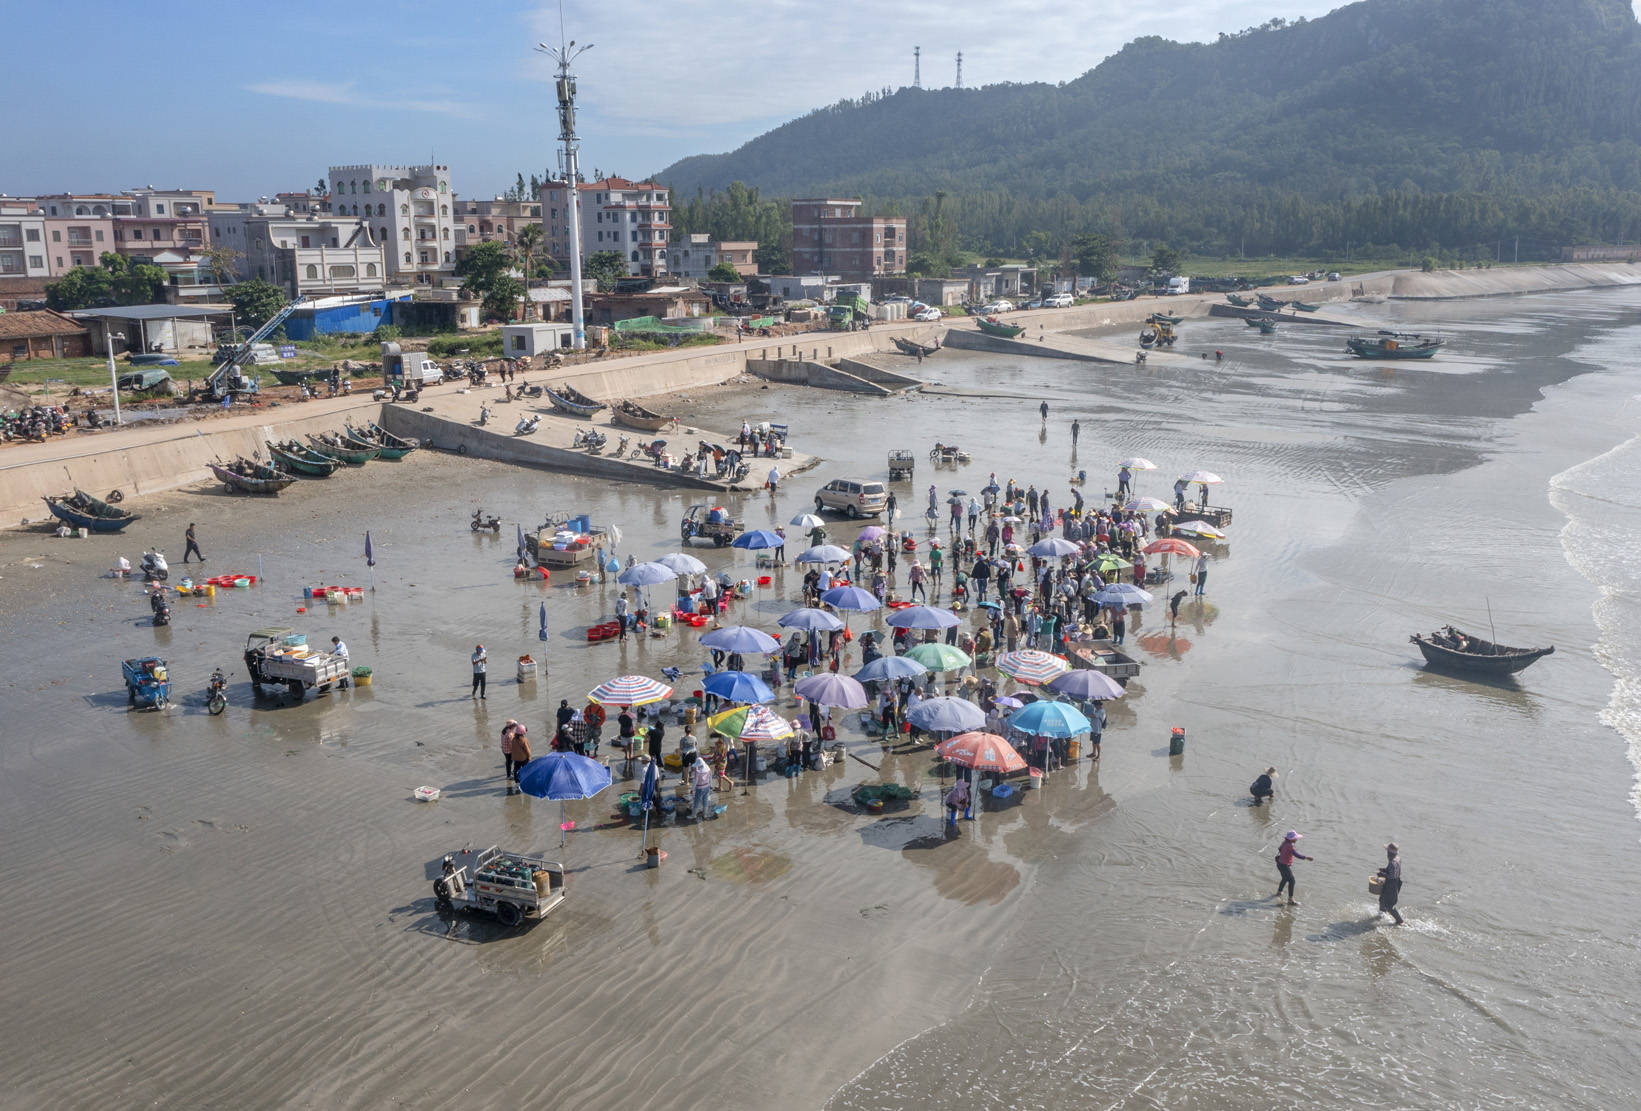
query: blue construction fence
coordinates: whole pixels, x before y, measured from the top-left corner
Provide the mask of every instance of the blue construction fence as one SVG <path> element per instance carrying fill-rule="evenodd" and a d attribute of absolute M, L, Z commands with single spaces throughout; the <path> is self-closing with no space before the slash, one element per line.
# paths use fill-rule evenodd
<path fill-rule="evenodd" d="M 393 314 L 396 305 L 410 303 L 410 294 L 401 297 L 380 299 L 316 309 L 298 309 L 283 324 L 286 337 L 293 342 L 310 341 L 315 335 L 342 333 L 371 333 L 379 326 L 394 323 Z"/>

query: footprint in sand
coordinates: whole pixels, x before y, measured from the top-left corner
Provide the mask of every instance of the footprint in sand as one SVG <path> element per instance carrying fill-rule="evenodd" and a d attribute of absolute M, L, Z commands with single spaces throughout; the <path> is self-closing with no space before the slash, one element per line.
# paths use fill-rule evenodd
<path fill-rule="evenodd" d="M 891 911 L 887 904 L 877 904 L 872 906 L 860 908 L 859 913 L 863 918 L 872 919 L 887 917 Z"/>

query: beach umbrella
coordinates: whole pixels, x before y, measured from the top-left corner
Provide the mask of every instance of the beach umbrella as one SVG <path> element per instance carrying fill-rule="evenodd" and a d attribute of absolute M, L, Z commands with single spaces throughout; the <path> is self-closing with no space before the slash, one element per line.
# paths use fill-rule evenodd
<path fill-rule="evenodd" d="M 897 628 L 928 630 L 949 628 L 960 624 L 960 618 L 949 610 L 925 605 L 917 605 L 896 610 L 887 619 L 887 625 Z"/>
<path fill-rule="evenodd" d="M 649 819 L 658 791 L 658 771 L 657 762 L 646 759 L 645 773 L 642 781 L 640 797 L 642 811 L 644 816 L 641 837 L 641 856 L 645 855 L 643 851 L 647 846 L 647 828 Z"/>
<path fill-rule="evenodd" d="M 375 564 L 372 541 L 369 530 L 367 530 L 365 536 L 365 558 L 369 569 L 371 590 L 374 590 L 374 568 Z M 259 568 L 260 566 L 260 556 L 259 558 Z"/>
<path fill-rule="evenodd" d="M 996 668 L 1021 682 L 1035 685 L 1044 683 L 1069 670 L 1069 664 L 1063 657 L 1035 649 L 1023 649 L 1004 653 L 997 659 Z"/>
<path fill-rule="evenodd" d="M 1191 558 L 1197 557 L 1200 553 L 1199 549 L 1182 539 L 1171 537 L 1162 537 L 1145 546 L 1142 550 L 1145 555 L 1175 555 Z"/>
<path fill-rule="evenodd" d="M 800 697 L 815 704 L 843 709 L 864 709 L 870 702 L 860 682 L 849 676 L 823 672 L 798 680 L 794 685 L 794 692 Z"/>
<path fill-rule="evenodd" d="M 1005 523 L 1012 524 L 1018 524 L 1022 523 L 1022 518 L 1013 514 L 1004 516 L 1000 519 Z"/>
<path fill-rule="evenodd" d="M 972 664 L 972 657 L 955 646 L 937 642 L 918 644 L 903 655 L 921 664 L 929 670 L 935 672 L 959 670 Z"/>
<path fill-rule="evenodd" d="M 929 669 L 917 660 L 901 655 L 891 655 L 878 658 L 857 671 L 854 676 L 859 682 L 883 682 L 915 677 L 925 674 Z"/>
<path fill-rule="evenodd" d="M 1103 606 L 1132 606 L 1143 605 L 1153 600 L 1153 595 L 1147 591 L 1127 583 L 1111 583 L 1094 595 L 1094 601 Z"/>
<path fill-rule="evenodd" d="M 1171 508 L 1169 503 L 1151 496 L 1140 496 L 1132 499 L 1124 505 L 1124 509 L 1131 512 L 1159 512 Z"/>
<path fill-rule="evenodd" d="M 741 703 L 761 703 L 773 701 L 775 696 L 770 687 L 758 676 L 742 671 L 718 671 L 706 677 L 703 683 L 703 691 L 727 701 Z"/>
<path fill-rule="evenodd" d="M 1224 481 L 1218 474 L 1204 470 L 1196 470 L 1180 477 L 1186 482 L 1205 485 L 1219 484 Z"/>
<path fill-rule="evenodd" d="M 561 802 L 561 849 L 565 842 L 565 834 L 573 825 L 564 820 L 564 801 L 591 798 L 611 785 L 611 773 L 607 766 L 590 758 L 573 753 L 552 752 L 527 762 L 518 772 L 517 780 L 520 788 L 527 795 Z"/>
<path fill-rule="evenodd" d="M 983 728 L 985 721 L 985 714 L 977 705 L 965 699 L 953 697 L 936 697 L 922 700 L 907 713 L 907 720 L 914 727 L 932 732 L 955 733 Z"/>
<path fill-rule="evenodd" d="M 600 705 L 635 706 L 664 700 L 672 695 L 672 688 L 658 681 L 639 675 L 624 675 L 600 684 L 588 693 L 588 699 Z"/>
<path fill-rule="evenodd" d="M 771 531 L 761 529 L 744 532 L 735 538 L 731 543 L 732 547 L 744 549 L 764 549 L 780 547 L 785 543 L 784 538 Z"/>
<path fill-rule="evenodd" d="M 1026 767 L 1025 761 L 1007 740 L 994 734 L 981 732 L 968 732 L 949 739 L 935 746 L 935 752 L 950 763 L 976 771 L 990 772 L 999 775 L 1021 770 Z M 981 804 L 980 792 L 971 783 L 970 796 L 971 804 L 978 808 Z"/>
<path fill-rule="evenodd" d="M 1028 554 L 1041 559 L 1061 558 L 1078 554 L 1081 550 L 1081 545 L 1064 537 L 1048 536 L 1027 548 Z"/>
<path fill-rule="evenodd" d="M 1112 553 L 1106 553 L 1097 557 L 1094 563 L 1095 568 L 1103 575 L 1116 571 L 1126 570 L 1131 567 L 1131 563 Z"/>
<path fill-rule="evenodd" d="M 538 639 L 544 643 L 548 638 L 547 617 L 545 602 L 540 602 L 539 617 L 539 624 Z"/>
<path fill-rule="evenodd" d="M 1027 704 L 1018 698 L 1011 695 L 1006 695 L 997 697 L 992 700 L 994 706 L 1004 709 L 1018 709 Z"/>
<path fill-rule="evenodd" d="M 852 586 L 844 586 L 831 589 L 821 595 L 821 601 L 836 609 L 860 612 L 868 612 L 880 608 L 881 604 L 875 596 L 866 590 Z"/>
<path fill-rule="evenodd" d="M 804 607 L 792 611 L 782 616 L 776 623 L 782 627 L 813 631 L 836 631 L 844 628 L 844 622 L 834 614 L 817 608 Z"/>
<path fill-rule="evenodd" d="M 796 557 L 794 562 L 801 564 L 813 563 L 817 564 L 844 563 L 848 561 L 850 557 L 849 552 L 843 548 L 836 545 L 823 544 L 805 550 Z"/>
<path fill-rule="evenodd" d="M 816 528 L 825 528 L 825 520 L 812 513 L 801 513 L 788 523 L 806 531 Z"/>
<path fill-rule="evenodd" d="M 674 569 L 657 562 L 643 562 L 635 565 L 620 572 L 617 577 L 617 583 L 630 586 L 647 586 L 675 580 L 678 576 Z"/>
<path fill-rule="evenodd" d="M 1093 725 L 1084 714 L 1068 702 L 1042 700 L 1034 702 L 1010 715 L 1008 723 L 1010 727 L 1028 734 L 1056 738 L 1065 738 L 1090 731 Z"/>
<path fill-rule="evenodd" d="M 677 577 L 698 574 L 705 574 L 708 570 L 706 565 L 700 560 L 692 555 L 680 552 L 676 552 L 661 556 L 654 562 L 673 571 Z"/>
<path fill-rule="evenodd" d="M 768 654 L 779 650 L 779 642 L 772 636 L 742 624 L 715 629 L 701 636 L 700 643 L 707 648 L 728 652 Z"/>
<path fill-rule="evenodd" d="M 1200 520 L 1193 520 L 1175 524 L 1170 527 L 1170 533 L 1176 535 L 1181 534 L 1194 536 L 1200 538 L 1219 540 L 1224 539 L 1226 534 Z"/>
<path fill-rule="evenodd" d="M 713 731 L 732 738 L 757 742 L 782 740 L 792 737 L 795 731 L 789 722 L 764 705 L 741 705 L 708 718 L 709 728 Z"/>
<path fill-rule="evenodd" d="M 881 526 L 873 525 L 869 525 L 861 530 L 857 536 L 857 540 L 868 542 L 880 539 L 886 535 L 886 529 Z"/>
<path fill-rule="evenodd" d="M 516 524 L 516 531 L 517 535 L 516 544 L 517 560 L 524 561 L 527 554 L 527 548 L 524 535 L 521 524 Z"/>
<path fill-rule="evenodd" d="M 1121 461 L 1119 466 L 1128 468 L 1132 470 L 1141 470 L 1148 471 L 1158 469 L 1156 464 L 1142 457 L 1132 456 Z"/>
<path fill-rule="evenodd" d="M 1102 671 L 1095 669 L 1080 669 L 1065 673 L 1050 680 L 1045 686 L 1061 694 L 1082 701 L 1093 701 L 1119 698 L 1125 693 L 1124 688 Z"/>

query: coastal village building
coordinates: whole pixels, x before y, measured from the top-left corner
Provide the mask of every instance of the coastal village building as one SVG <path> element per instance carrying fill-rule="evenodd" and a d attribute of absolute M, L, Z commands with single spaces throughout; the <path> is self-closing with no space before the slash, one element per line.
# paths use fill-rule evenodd
<path fill-rule="evenodd" d="M 282 204 L 259 202 L 238 206 L 236 211 L 213 210 L 210 223 L 214 242 L 243 253 L 238 275 L 242 280 L 261 279 L 281 286 L 288 298 L 383 290 L 388 285 L 390 268 L 384 248 L 374 238 L 371 221 L 350 216 L 293 213 Z"/>
<path fill-rule="evenodd" d="M 588 325 L 614 325 L 620 321 L 646 317 L 674 320 L 705 315 L 710 309 L 710 299 L 694 288 L 682 286 L 655 286 L 643 291 L 590 294 L 587 298 L 585 320 Z"/>
<path fill-rule="evenodd" d="M 0 278 L 44 278 L 49 276 L 47 231 L 44 218 L 32 202 L 0 201 Z"/>
<path fill-rule="evenodd" d="M 755 241 L 713 241 L 705 233 L 694 233 L 674 242 L 668 251 L 667 270 L 672 276 L 700 280 L 705 279 L 715 266 L 726 262 L 735 267 L 742 278 L 758 276 L 758 267 L 753 257 L 758 245 Z"/>
<path fill-rule="evenodd" d="M 599 181 L 579 184 L 581 221 L 581 252 L 583 260 L 595 252 L 618 251 L 626 261 L 629 275 L 657 276 L 667 272 L 671 206 L 669 192 L 658 184 L 612 177 Z M 562 264 L 570 258 L 569 221 L 569 191 L 565 182 L 557 181 L 545 184 L 541 194 L 545 240 L 549 254 Z"/>
<path fill-rule="evenodd" d="M 879 276 L 904 272 L 907 259 L 907 222 L 904 218 L 870 217 L 858 214 L 863 202 L 857 198 L 805 198 L 792 201 L 793 242 L 791 247 L 795 274 L 835 273 L 848 280 L 867 280 Z"/>
<path fill-rule="evenodd" d="M 536 201 L 509 201 L 499 196 L 491 200 L 458 200 L 453 203 L 457 226 L 457 258 L 461 256 L 464 248 L 483 242 L 496 241 L 508 244 L 516 243 L 519 231 L 525 226 L 542 222 L 541 204 Z M 547 238 L 544 234 L 544 251 Z"/>
<path fill-rule="evenodd" d="M 91 354 L 90 338 L 86 327 L 77 321 L 51 310 L 0 313 L 0 360 L 7 362 L 39 358 L 60 358 L 83 357 Z"/>
<path fill-rule="evenodd" d="M 135 261 L 150 262 L 162 251 L 194 252 L 210 245 L 206 213 L 216 202 L 214 190 L 160 190 L 149 187 L 116 194 L 58 194 L 36 198 L 48 219 L 77 222 L 103 218 L 111 222 L 111 241 L 98 246 L 93 232 L 92 241 L 72 244 L 65 240 L 64 247 L 78 246 L 84 262 L 74 263 L 72 249 L 65 257 L 66 264 L 59 273 L 78 265 L 94 265 L 103 250 L 112 250 Z"/>
<path fill-rule="evenodd" d="M 331 189 L 329 204 L 331 216 L 339 220 L 349 218 L 369 224 L 371 240 L 385 252 L 386 276 L 416 286 L 435 286 L 455 273 L 458 222 L 454 213 L 455 198 L 449 187 L 449 166 L 433 164 L 416 166 L 360 164 L 330 167 L 327 175 Z"/>

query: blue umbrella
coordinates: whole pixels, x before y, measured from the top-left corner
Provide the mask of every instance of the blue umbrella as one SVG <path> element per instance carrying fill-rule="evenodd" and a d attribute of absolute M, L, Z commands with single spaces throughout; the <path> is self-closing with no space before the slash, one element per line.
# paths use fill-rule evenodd
<path fill-rule="evenodd" d="M 700 643 L 707 648 L 730 652 L 767 654 L 779 650 L 779 642 L 769 635 L 758 630 L 745 626 L 730 626 L 709 631 L 700 638 Z"/>
<path fill-rule="evenodd" d="M 547 615 L 544 600 L 540 605 L 539 617 L 540 623 L 538 638 L 544 642 L 548 640 Z"/>
<path fill-rule="evenodd" d="M 731 547 L 746 549 L 763 549 L 779 547 L 785 543 L 784 539 L 772 531 L 759 529 L 745 532 L 735 538 L 731 543 Z"/>
<path fill-rule="evenodd" d="M 1058 558 L 1077 554 L 1081 550 L 1080 545 L 1070 540 L 1060 537 L 1050 536 L 1032 545 L 1027 550 L 1028 554 L 1041 559 Z"/>
<path fill-rule="evenodd" d="M 374 569 L 375 563 L 373 555 L 373 547 L 370 533 L 367 529 L 365 536 L 365 555 L 367 566 L 370 570 L 370 575 L 371 587 L 374 592 Z"/>
<path fill-rule="evenodd" d="M 1061 675 L 1051 680 L 1047 685 L 1051 689 L 1066 696 L 1084 701 L 1111 699 L 1121 697 L 1125 692 L 1123 687 L 1103 672 L 1095 669 L 1078 669 Z"/>
<path fill-rule="evenodd" d="M 808 549 L 797 556 L 793 562 L 803 564 L 813 563 L 822 564 L 847 562 L 850 557 L 849 552 L 837 545 L 823 544 Z"/>
<path fill-rule="evenodd" d="M 644 855 L 642 849 L 647 848 L 647 825 L 658 791 L 658 769 L 656 761 L 646 760 L 646 768 L 641 787 L 641 806 L 644 816 L 641 837 L 641 851 L 640 856 Z"/>
<path fill-rule="evenodd" d="M 823 602 L 837 609 L 865 612 L 878 609 L 881 604 L 875 596 L 866 590 L 852 586 L 842 586 L 827 591 L 820 597 Z"/>
<path fill-rule="evenodd" d="M 853 676 L 860 682 L 878 682 L 917 677 L 926 673 L 928 669 L 917 661 L 904 656 L 892 655 L 881 657 L 868 664 Z"/>
<path fill-rule="evenodd" d="M 623 585 L 635 586 L 648 586 L 677 579 L 677 573 L 663 564 L 651 562 L 637 564 L 622 571 L 617 577 L 617 582 Z"/>
<path fill-rule="evenodd" d="M 1153 601 L 1153 595 L 1149 592 L 1127 583 L 1111 583 L 1094 595 L 1094 601 L 1103 606 L 1126 606 L 1141 605 Z"/>
<path fill-rule="evenodd" d="M 521 562 L 525 559 L 527 551 L 526 543 L 521 524 L 516 524 L 517 538 L 517 557 Z"/>
<path fill-rule="evenodd" d="M 844 628 L 844 622 L 834 614 L 819 609 L 806 607 L 789 612 L 778 620 L 777 624 L 783 627 L 815 631 L 836 631 Z"/>
<path fill-rule="evenodd" d="M 889 626 L 899 628 L 932 630 L 953 627 L 961 623 L 957 615 L 948 610 L 924 605 L 901 608 L 891 614 L 887 620 Z"/>
<path fill-rule="evenodd" d="M 1043 700 L 1038 700 L 1011 715 L 1008 722 L 1010 727 L 1029 734 L 1057 738 L 1064 738 L 1091 731 L 1092 725 L 1088 718 L 1069 703 Z"/>
<path fill-rule="evenodd" d="M 962 698 L 948 697 L 938 697 L 922 700 L 907 713 L 907 720 L 912 726 L 932 732 L 960 733 L 983 728 L 986 720 L 984 712 L 976 705 Z"/>
<path fill-rule="evenodd" d="M 573 753 L 553 752 L 529 761 L 518 773 L 518 782 L 521 790 L 533 797 L 561 801 L 561 849 L 571 824 L 564 820 L 564 804 L 566 800 L 591 798 L 610 786 L 611 774 L 608 767 L 590 758 Z"/>
<path fill-rule="evenodd" d="M 774 701 L 775 695 L 769 686 L 758 676 L 743 671 L 720 671 L 708 676 L 703 683 L 703 691 L 728 701 L 742 703 L 764 703 Z"/>
<path fill-rule="evenodd" d="M 827 672 L 821 672 L 796 681 L 794 685 L 794 694 L 818 705 L 848 709 L 866 708 L 868 699 L 860 683 L 851 677 Z"/>

